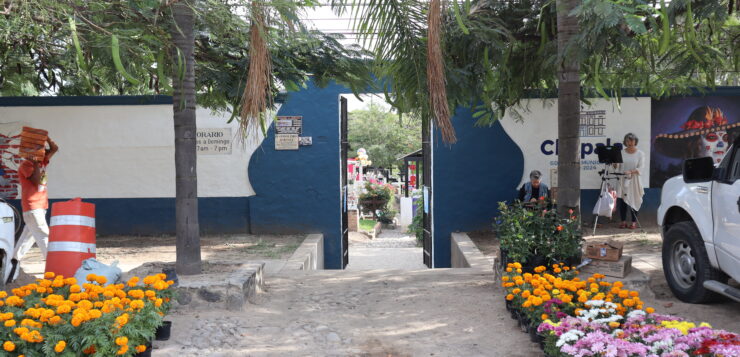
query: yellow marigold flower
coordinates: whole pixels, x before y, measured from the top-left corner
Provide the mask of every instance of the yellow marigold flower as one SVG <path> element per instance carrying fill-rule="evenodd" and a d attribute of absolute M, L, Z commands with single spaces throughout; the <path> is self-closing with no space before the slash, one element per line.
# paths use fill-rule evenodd
<path fill-rule="evenodd" d="M 16 321 L 11 319 L 4 322 L 4 326 L 7 327 L 12 327 L 16 325 Z"/>
<path fill-rule="evenodd" d="M 709 323 L 703 322 L 699 324 L 699 327 L 707 327 L 712 328 L 712 327 Z"/>
<path fill-rule="evenodd" d="M 531 306 L 532 304 L 532 302 L 528 300 L 522 303 L 522 307 L 527 308 Z"/>
<path fill-rule="evenodd" d="M 507 276 L 503 276 L 505 277 L 502 277 L 502 282 L 507 282 L 511 279 Z"/>
<path fill-rule="evenodd" d="M 86 276 L 86 280 L 91 282 L 95 282 L 97 280 L 97 276 L 94 274 L 89 274 Z"/>
<path fill-rule="evenodd" d="M 532 300 L 532 304 L 535 306 L 538 306 L 542 304 L 543 302 L 542 298 L 538 297 L 534 297 Z"/>
<path fill-rule="evenodd" d="M 81 289 L 79 285 L 71 285 L 70 288 L 70 293 L 78 293 L 82 290 Z"/>
<path fill-rule="evenodd" d="M 55 345 L 54 350 L 55 352 L 59 353 L 63 352 L 66 347 L 66 342 L 62 340 L 63 341 L 60 341 Z"/>
<path fill-rule="evenodd" d="M 515 294 L 515 295 L 520 293 L 521 291 L 521 289 L 520 288 L 516 288 L 512 290 L 512 293 Z"/>
<path fill-rule="evenodd" d="M 529 290 L 524 290 L 522 293 L 522 297 L 524 298 L 528 298 L 531 294 Z"/>
<path fill-rule="evenodd" d="M 511 267 L 507 267 L 506 269 L 506 273 L 507 272 L 511 273 L 513 270 Z"/>
<path fill-rule="evenodd" d="M 148 290 L 146 291 L 145 292 L 145 296 L 150 297 L 155 297 L 157 293 L 152 290 Z"/>
<path fill-rule="evenodd" d="M 3 349 L 6 351 L 10 352 L 14 351 L 16 346 L 15 345 L 13 342 L 9 341 L 5 341 L 3 344 Z"/>
<path fill-rule="evenodd" d="M 127 324 L 128 320 L 129 317 L 127 313 L 125 313 L 116 318 L 116 322 L 119 326 L 120 327 L 125 326 L 123 325 Z"/>
<path fill-rule="evenodd" d="M 117 337 L 115 340 L 116 345 L 121 346 L 128 344 L 128 338 L 125 336 L 120 336 L 122 337 Z"/>
<path fill-rule="evenodd" d="M 62 321 L 61 317 L 57 315 L 58 316 L 54 316 L 49 319 L 49 324 L 54 325 L 58 324 L 58 323 L 62 322 Z"/>
<path fill-rule="evenodd" d="M 38 283 L 39 286 L 44 287 L 50 287 L 52 285 L 52 281 L 48 280 L 39 280 Z"/>
<path fill-rule="evenodd" d="M 522 267 L 521 263 L 517 262 L 513 263 L 513 266 L 518 269 L 521 269 Z"/>
<path fill-rule="evenodd" d="M 44 287 L 38 287 L 36 290 L 36 292 L 42 294 L 46 292 L 48 290 Z"/>
<path fill-rule="evenodd" d="M 82 322 L 82 319 L 78 317 L 73 317 L 70 322 L 74 327 L 78 327 Z"/>
<path fill-rule="evenodd" d="M 58 307 L 57 308 L 56 313 L 58 314 L 62 314 L 69 313 L 71 310 L 70 306 L 66 305 L 62 305 Z"/>
<path fill-rule="evenodd" d="M 509 294 L 505 297 L 507 298 L 505 299 L 510 301 L 514 299 L 514 295 L 510 294 Z"/>
<path fill-rule="evenodd" d="M 561 295 L 560 298 L 564 303 L 568 303 L 572 302 L 572 296 L 570 295 Z"/>
<path fill-rule="evenodd" d="M 164 301 L 160 298 L 157 298 L 155 301 L 155 307 L 161 307 L 161 306 L 163 302 Z"/>
<path fill-rule="evenodd" d="M 157 280 L 155 276 L 148 276 L 143 279 L 144 284 L 149 285 L 153 284 Z M 511 271 L 507 269 L 508 273 L 509 272 Z"/>
<path fill-rule="evenodd" d="M 77 284 L 77 282 L 76 278 L 72 277 L 68 278 L 66 278 L 64 279 L 64 283 L 71 286 Z"/>
<path fill-rule="evenodd" d="M 144 345 L 139 345 L 135 347 L 136 352 L 141 353 L 146 351 L 146 346 Z"/>
<path fill-rule="evenodd" d="M 622 302 L 623 305 L 627 307 L 631 307 L 635 305 L 634 300 L 630 299 L 624 299 Z"/>
<path fill-rule="evenodd" d="M 519 269 L 516 269 L 516 272 L 520 274 L 522 273 L 522 269 L 521 268 L 517 268 Z M 159 289 L 157 290 L 161 290 L 163 289 Z"/>
<path fill-rule="evenodd" d="M 618 328 L 620 325 L 620 323 L 615 321 L 611 321 L 613 322 L 609 322 L 609 326 L 612 328 Z"/>
<path fill-rule="evenodd" d="M 59 288 L 64 286 L 64 282 L 63 279 L 55 279 L 52 283 L 51 287 Z"/>
<path fill-rule="evenodd" d="M 101 311 L 96 309 L 93 309 L 89 311 L 90 317 L 94 319 L 100 318 L 102 316 L 102 312 Z"/>
<path fill-rule="evenodd" d="M 51 279 L 55 277 L 55 273 L 53 272 L 45 272 L 44 274 L 44 278 L 47 279 Z"/>

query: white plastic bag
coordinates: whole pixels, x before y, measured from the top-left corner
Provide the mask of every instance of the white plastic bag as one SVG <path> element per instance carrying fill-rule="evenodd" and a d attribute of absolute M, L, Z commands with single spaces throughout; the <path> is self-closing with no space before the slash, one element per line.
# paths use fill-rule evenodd
<path fill-rule="evenodd" d="M 93 274 L 106 277 L 108 285 L 118 282 L 122 273 L 121 269 L 117 267 L 118 261 L 114 261 L 110 266 L 100 262 L 94 258 L 90 258 L 83 261 L 80 267 L 75 274 L 77 284 L 82 285 L 86 280 L 87 274 Z"/>
<path fill-rule="evenodd" d="M 596 203 L 593 210 L 593 214 L 597 215 L 611 218 L 616 206 L 616 192 L 605 185 L 602 189 L 599 198 Z"/>

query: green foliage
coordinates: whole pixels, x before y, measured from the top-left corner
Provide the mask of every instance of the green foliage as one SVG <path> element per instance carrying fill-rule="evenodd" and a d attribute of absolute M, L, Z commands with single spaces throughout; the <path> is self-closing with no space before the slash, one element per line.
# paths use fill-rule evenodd
<path fill-rule="evenodd" d="M 8 14 L 0 16 L 0 96 L 49 94 L 74 95 L 170 94 L 173 74 L 182 73 L 181 62 L 171 42 L 170 30 L 174 25 L 171 11 L 172 1 L 144 0 L 116 1 L 29 0 L 11 3 Z M 342 46 L 336 37 L 309 30 L 302 25 L 297 15 L 305 6 L 312 6 L 312 1 L 273 0 L 266 8 L 269 31 L 268 46 L 272 54 L 274 79 L 273 95 L 278 93 L 280 84 L 289 90 L 297 90 L 311 78 L 322 87 L 333 79 L 357 91 L 366 90 L 371 78 L 361 50 Z M 194 2 L 195 30 L 196 89 L 198 104 L 216 110 L 231 110 L 238 113 L 249 63 L 249 37 L 251 1 L 200 0 Z"/>
<path fill-rule="evenodd" d="M 361 219 L 360 222 L 360 230 L 363 231 L 368 232 L 372 232 L 377 221 L 365 219 Z"/>
<path fill-rule="evenodd" d="M 370 104 L 366 109 L 349 112 L 348 131 L 348 137 L 351 147 L 349 152 L 355 152 L 360 148 L 365 148 L 371 161 L 375 167 L 389 168 L 399 164 L 398 157 L 421 149 L 421 119 L 415 115 L 399 115 L 384 111 L 381 106 Z"/>
<path fill-rule="evenodd" d="M 392 224 L 397 212 L 393 210 L 386 207 L 386 209 L 382 209 L 377 212 L 377 218 L 378 222 L 385 224 Z"/>
<path fill-rule="evenodd" d="M 518 1 L 474 0 L 461 2 L 457 0 L 450 3 L 443 12 L 443 49 L 446 63 L 447 95 L 450 107 L 475 107 L 474 117 L 479 124 L 491 124 L 507 111 L 521 120 L 522 100 L 534 95 L 553 96 L 557 94 L 557 74 L 560 62 L 567 56 L 574 56 L 580 64 L 584 97 L 605 96 L 619 98 L 632 92 L 621 90 L 639 88 L 640 92 L 655 97 L 687 93 L 690 87 L 712 87 L 718 85 L 735 85 L 740 78 L 740 22 L 737 11 L 729 15 L 730 0 L 716 0 L 692 2 L 685 0 L 670 1 L 663 9 L 656 0 L 651 3 L 638 0 L 583 0 L 574 12 L 581 23 L 561 58 L 557 53 L 557 15 L 554 0 L 524 0 Z M 384 87 L 391 103 L 403 112 L 418 112 L 425 122 L 429 117 L 426 74 L 426 10 L 429 2 L 418 0 L 393 0 L 368 3 L 354 7 L 355 28 L 366 41 L 374 55 L 376 73 L 387 80 Z M 360 2 L 337 0 L 338 5 Z"/>
<path fill-rule="evenodd" d="M 558 262 L 580 254 L 583 239 L 579 226 L 579 221 L 575 215 L 564 219 L 559 218 L 556 210 L 548 210 L 546 201 L 541 201 L 535 205 L 525 204 L 518 201 L 509 206 L 504 202 L 499 202 L 500 215 L 496 219 L 495 226 L 502 249 L 506 250 L 507 257 L 513 261 L 524 262 L 535 256 L 543 257 L 552 262 Z"/>

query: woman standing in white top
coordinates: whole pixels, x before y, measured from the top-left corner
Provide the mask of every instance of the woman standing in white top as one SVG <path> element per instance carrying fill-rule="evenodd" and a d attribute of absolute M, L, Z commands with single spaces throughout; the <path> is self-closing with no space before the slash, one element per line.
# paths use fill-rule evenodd
<path fill-rule="evenodd" d="M 624 147 L 622 154 L 623 163 L 619 165 L 619 170 L 625 175 L 620 177 L 620 183 L 617 188 L 618 192 L 618 205 L 622 222 L 619 227 L 624 228 L 637 229 L 637 214 L 642 203 L 642 199 L 644 192 L 640 179 L 640 175 L 645 169 L 645 154 L 637 148 L 638 139 L 634 133 L 629 133 L 625 135 L 623 143 Z M 629 209 L 631 224 L 627 220 L 627 212 Z"/>

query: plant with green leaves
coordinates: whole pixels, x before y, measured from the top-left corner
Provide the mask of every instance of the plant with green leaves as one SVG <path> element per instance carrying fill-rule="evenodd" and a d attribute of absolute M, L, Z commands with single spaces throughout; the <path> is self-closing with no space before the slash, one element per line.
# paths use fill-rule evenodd
<path fill-rule="evenodd" d="M 418 115 L 409 114 L 405 115 L 395 114 L 385 110 L 380 105 L 370 104 L 365 109 L 357 110 L 350 112 L 348 118 L 348 140 L 351 146 L 350 152 L 354 152 L 360 148 L 365 148 L 374 165 L 372 166 L 388 168 L 398 165 L 398 158 L 421 149 L 421 120 Z"/>
<path fill-rule="evenodd" d="M 505 202 L 499 202 L 499 215 L 496 219 L 494 224 L 501 247 L 506 259 L 503 263 L 510 262 L 519 262 L 534 266 L 559 262 L 575 259 L 581 255 L 582 237 L 578 220 L 573 210 L 570 217 L 560 218 L 556 211 L 548 208 L 547 202 L 543 201 L 534 204 L 517 202 L 509 205 Z"/>

